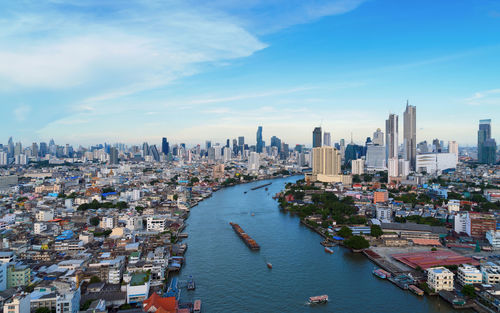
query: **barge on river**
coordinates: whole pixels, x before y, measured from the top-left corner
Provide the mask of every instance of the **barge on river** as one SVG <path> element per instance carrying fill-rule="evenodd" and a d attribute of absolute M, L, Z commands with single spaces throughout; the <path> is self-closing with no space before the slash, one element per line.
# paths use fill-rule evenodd
<path fill-rule="evenodd" d="M 230 222 L 230 224 L 235 232 L 244 242 L 250 249 L 254 250 L 258 250 L 261 248 L 260 247 L 256 242 L 256 241 L 252 239 L 249 235 L 244 232 L 243 230 L 238 224 Z"/>

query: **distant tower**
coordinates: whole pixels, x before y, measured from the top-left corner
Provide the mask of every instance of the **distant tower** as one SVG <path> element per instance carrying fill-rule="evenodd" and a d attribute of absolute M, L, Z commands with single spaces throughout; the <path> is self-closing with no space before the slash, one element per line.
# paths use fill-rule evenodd
<path fill-rule="evenodd" d="M 382 129 L 378 128 L 377 129 L 373 134 L 373 141 L 372 141 L 374 145 L 383 146 L 384 144 L 384 137 L 383 139 L 384 133 L 380 130 Z"/>
<path fill-rule="evenodd" d="M 416 168 L 416 144 L 417 146 L 416 139 L 416 107 L 408 104 L 408 100 L 404 114 L 404 160 L 411 162 L 410 163 L 410 169 L 414 171 Z"/>
<path fill-rule="evenodd" d="M 390 114 L 388 119 L 386 121 L 386 164 L 389 164 L 389 159 L 394 159 L 392 158 L 398 159 L 398 116 L 394 114 Z"/>
<path fill-rule="evenodd" d="M 163 137 L 162 140 L 162 145 L 161 150 L 164 155 L 168 155 L 169 153 L 169 144 L 167 140 L 167 138 Z"/>
<path fill-rule="evenodd" d="M 332 146 L 331 141 L 331 134 L 328 132 L 324 132 L 323 137 L 323 145 L 326 146 Z"/>
<path fill-rule="evenodd" d="M 262 131 L 262 126 L 259 126 L 257 131 L 256 138 L 257 143 L 256 147 L 256 151 L 257 153 L 261 153 L 263 152 L 263 148 Z"/>
<path fill-rule="evenodd" d="M 320 147 L 322 146 L 322 131 L 321 127 L 315 127 L 313 133 L 313 148 Z"/>
<path fill-rule="evenodd" d="M 478 135 L 478 163 L 493 164 L 496 162 L 496 143 L 495 139 L 491 138 L 491 119 L 487 119 L 483 120 L 480 120 Z"/>

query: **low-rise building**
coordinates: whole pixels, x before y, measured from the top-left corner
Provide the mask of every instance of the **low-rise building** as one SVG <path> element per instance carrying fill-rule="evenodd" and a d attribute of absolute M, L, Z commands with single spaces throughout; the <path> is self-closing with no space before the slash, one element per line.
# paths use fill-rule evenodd
<path fill-rule="evenodd" d="M 448 291 L 452 291 L 454 289 L 453 282 L 453 273 L 444 267 L 436 267 L 427 269 L 428 276 L 427 279 L 427 283 L 429 287 L 436 291 L 444 290 Z"/>
<path fill-rule="evenodd" d="M 482 265 L 481 267 L 482 279 L 483 283 L 492 285 L 499 284 L 500 282 L 500 266 L 492 264 L 491 265 L 487 264 L 489 265 Z"/>
<path fill-rule="evenodd" d="M 487 240 L 491 245 L 494 250 L 499 250 L 500 248 L 500 231 L 494 230 L 488 230 L 486 233 L 486 238 Z"/>
<path fill-rule="evenodd" d="M 469 285 L 478 284 L 482 283 L 482 273 L 475 267 L 468 265 L 463 265 L 457 269 L 457 280 L 459 284 L 463 286 L 465 285 Z"/>

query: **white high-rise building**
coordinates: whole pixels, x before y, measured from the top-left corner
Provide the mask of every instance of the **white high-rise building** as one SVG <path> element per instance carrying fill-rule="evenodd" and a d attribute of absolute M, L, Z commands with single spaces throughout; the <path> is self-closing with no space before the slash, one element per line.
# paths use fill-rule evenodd
<path fill-rule="evenodd" d="M 356 160 L 352 160 L 351 165 L 351 173 L 354 175 L 360 175 L 364 174 L 365 159 L 357 159 Z"/>
<path fill-rule="evenodd" d="M 398 170 L 399 176 L 405 178 L 409 175 L 410 171 L 410 161 L 401 159 L 399 159 Z"/>
<path fill-rule="evenodd" d="M 256 152 L 251 152 L 248 159 L 248 171 L 255 172 L 259 170 L 260 164 L 260 157 L 258 153 Z"/>
<path fill-rule="evenodd" d="M 226 164 L 226 162 L 230 162 L 232 158 L 232 149 L 229 147 L 224 147 L 223 152 L 223 160 Z"/>
<path fill-rule="evenodd" d="M 415 170 L 416 164 L 416 144 L 417 146 L 416 139 L 416 107 L 408 104 L 407 101 L 406 109 L 404 113 L 404 156 L 404 160 L 409 161 L 411 170 Z"/>
<path fill-rule="evenodd" d="M 399 168 L 399 162 L 398 158 L 389 158 L 388 163 L 388 174 L 389 180 L 390 182 L 390 177 L 398 177 L 399 175 L 399 171 L 398 166 Z"/>
<path fill-rule="evenodd" d="M 461 233 L 465 233 L 470 236 L 471 234 L 471 221 L 468 213 L 457 213 L 454 218 L 454 231 L 459 234 Z"/>
<path fill-rule="evenodd" d="M 0 152 L 0 166 L 4 166 L 7 165 L 8 161 L 8 154 L 5 152 Z"/>
<path fill-rule="evenodd" d="M 324 132 L 323 137 L 323 146 L 332 146 L 331 141 L 331 134 L 328 132 Z"/>
<path fill-rule="evenodd" d="M 384 146 L 375 145 L 371 144 L 372 145 L 367 145 L 366 160 L 366 165 L 367 169 L 372 170 L 382 170 L 386 169 L 386 160 L 385 156 L 386 154 L 386 150 Z"/>
<path fill-rule="evenodd" d="M 398 151 L 399 147 L 398 138 L 398 116 L 394 114 L 390 114 L 388 119 L 386 121 L 386 156 L 387 164 L 389 159 L 394 158 L 398 159 Z"/>

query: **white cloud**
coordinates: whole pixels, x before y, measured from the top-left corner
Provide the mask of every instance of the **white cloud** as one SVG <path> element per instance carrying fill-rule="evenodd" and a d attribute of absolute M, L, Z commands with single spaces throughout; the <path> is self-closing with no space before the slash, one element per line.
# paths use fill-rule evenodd
<path fill-rule="evenodd" d="M 500 89 L 490 89 L 492 90 L 480 91 L 482 92 L 477 92 L 472 96 L 468 98 L 465 99 L 465 102 L 470 105 L 474 106 L 487 105 L 500 105 Z"/>
<path fill-rule="evenodd" d="M 26 105 L 22 105 L 14 109 L 13 113 L 16 120 L 20 122 L 25 121 L 31 111 L 31 107 Z"/>

